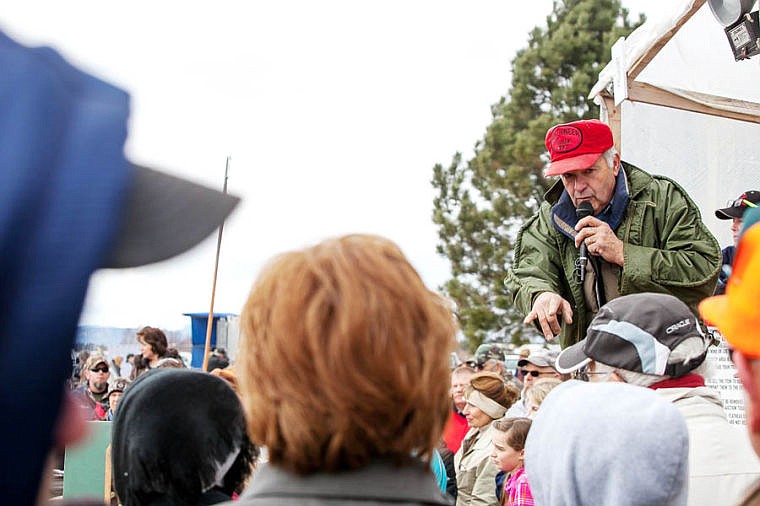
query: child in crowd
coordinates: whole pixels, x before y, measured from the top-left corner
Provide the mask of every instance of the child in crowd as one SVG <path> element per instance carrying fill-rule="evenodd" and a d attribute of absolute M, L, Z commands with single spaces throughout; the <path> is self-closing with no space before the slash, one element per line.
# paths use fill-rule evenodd
<path fill-rule="evenodd" d="M 525 444 L 531 424 L 531 420 L 527 418 L 506 418 L 493 422 L 493 444 L 494 448 L 491 457 L 497 468 L 510 473 L 510 477 L 506 480 L 501 498 L 500 504 L 508 506 L 535 506 L 524 468 L 524 450 Z"/>
<path fill-rule="evenodd" d="M 525 405 L 527 409 L 527 413 L 526 416 L 531 419 L 534 418 L 540 406 L 546 397 L 553 388 L 559 385 L 562 381 L 557 378 L 543 378 L 537 380 L 525 390 L 524 394 L 525 398 Z"/>
<path fill-rule="evenodd" d="M 107 396 L 109 407 L 105 419 L 108 421 L 113 421 L 116 410 L 121 397 L 125 389 L 131 382 L 125 378 L 117 378 L 108 392 Z"/>

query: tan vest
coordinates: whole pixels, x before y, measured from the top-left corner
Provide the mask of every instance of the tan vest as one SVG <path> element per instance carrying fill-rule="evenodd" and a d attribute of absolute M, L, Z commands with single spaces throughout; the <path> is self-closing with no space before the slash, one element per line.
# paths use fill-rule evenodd
<path fill-rule="evenodd" d="M 615 264 L 611 264 L 600 257 L 594 257 L 590 256 L 586 266 L 586 273 L 583 288 L 585 303 L 587 309 L 593 318 L 602 306 L 608 302 L 620 296 L 619 287 L 619 283 L 621 271 L 621 267 Z M 597 281 L 601 278 L 601 282 Z"/>

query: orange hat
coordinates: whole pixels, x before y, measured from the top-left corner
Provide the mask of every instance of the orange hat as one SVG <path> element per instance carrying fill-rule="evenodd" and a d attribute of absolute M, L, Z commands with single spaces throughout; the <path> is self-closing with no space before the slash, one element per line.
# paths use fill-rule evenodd
<path fill-rule="evenodd" d="M 716 326 L 731 347 L 751 357 L 760 358 L 760 298 L 760 223 L 755 223 L 744 231 L 739 243 L 725 295 L 709 297 L 701 302 L 699 306 L 700 313 L 707 323 Z"/>

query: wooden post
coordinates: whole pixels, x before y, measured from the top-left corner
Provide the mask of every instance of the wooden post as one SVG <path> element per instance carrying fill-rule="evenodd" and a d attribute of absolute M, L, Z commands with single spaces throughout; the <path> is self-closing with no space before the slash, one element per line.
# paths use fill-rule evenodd
<path fill-rule="evenodd" d="M 105 465 L 104 488 L 104 500 L 105 504 L 110 505 L 111 503 L 112 481 L 113 479 L 112 471 L 111 452 L 111 447 L 110 443 L 106 449 L 105 458 Z"/>
<path fill-rule="evenodd" d="M 599 96 L 601 100 L 602 119 L 606 122 L 612 131 L 614 144 L 618 152 L 622 158 L 621 133 L 621 105 L 615 107 L 614 98 L 604 91 Z"/>
<path fill-rule="evenodd" d="M 218 235 L 215 262 L 213 275 L 211 299 L 207 323 L 206 336 L 204 352 L 204 356 L 202 364 L 202 370 L 206 372 L 210 351 L 210 344 L 212 331 L 212 327 L 214 319 L 214 306 L 216 286 L 221 244 L 224 224 L 223 221 L 219 228 Z M 231 157 L 228 155 L 226 162 L 223 192 L 227 194 L 227 183 Z"/>

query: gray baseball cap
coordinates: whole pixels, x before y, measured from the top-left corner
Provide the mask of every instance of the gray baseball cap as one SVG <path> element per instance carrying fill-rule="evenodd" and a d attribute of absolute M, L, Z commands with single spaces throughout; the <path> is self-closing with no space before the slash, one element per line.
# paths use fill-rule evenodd
<path fill-rule="evenodd" d="M 518 361 L 518 367 L 523 367 L 529 363 L 539 367 L 549 367 L 556 368 L 555 361 L 557 357 L 556 353 L 546 350 L 548 351 L 540 351 L 532 353 L 529 356 Z"/>
<path fill-rule="evenodd" d="M 563 350 L 557 358 L 556 367 L 560 373 L 568 373 L 578 370 L 592 360 L 620 369 L 647 374 L 679 377 L 689 372 L 702 363 L 706 355 L 708 343 L 696 317 L 683 302 L 669 294 L 641 293 L 623 296 L 613 300 L 602 307 L 590 324 L 585 339 Z M 703 353 L 686 360 L 673 357 L 672 352 L 686 340 L 693 338 L 701 340 L 703 344 Z"/>

